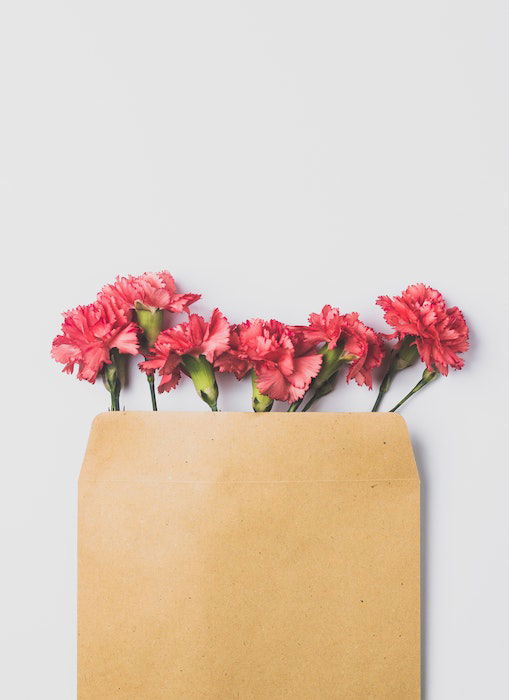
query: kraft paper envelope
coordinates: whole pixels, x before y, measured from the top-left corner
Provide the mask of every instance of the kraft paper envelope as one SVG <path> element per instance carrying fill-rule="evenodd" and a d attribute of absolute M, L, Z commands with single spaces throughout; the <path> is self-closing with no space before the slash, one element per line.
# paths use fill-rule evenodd
<path fill-rule="evenodd" d="M 394 414 L 273 413 L 126 413 L 101 414 L 93 424 L 79 484 L 79 671 L 78 676 L 79 700 L 245 699 L 274 700 L 382 699 L 413 700 L 420 696 L 419 566 L 419 479 L 404 419 Z"/>

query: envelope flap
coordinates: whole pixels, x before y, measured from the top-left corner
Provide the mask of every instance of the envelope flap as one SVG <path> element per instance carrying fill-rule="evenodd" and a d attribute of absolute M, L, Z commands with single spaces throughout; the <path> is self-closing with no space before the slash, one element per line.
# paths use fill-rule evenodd
<path fill-rule="evenodd" d="M 279 413 L 133 412 L 101 413 L 93 422 L 80 479 L 96 481 L 219 482 L 308 481 L 419 480 L 406 423 L 400 415 L 390 413 Z"/>

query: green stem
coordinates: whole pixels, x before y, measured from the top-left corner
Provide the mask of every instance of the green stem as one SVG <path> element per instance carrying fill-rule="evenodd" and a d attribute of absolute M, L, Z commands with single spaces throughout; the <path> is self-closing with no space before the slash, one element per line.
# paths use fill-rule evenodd
<path fill-rule="evenodd" d="M 341 360 L 336 363 L 337 369 L 325 379 L 324 379 L 319 383 L 315 380 L 315 384 L 311 383 L 311 389 L 314 388 L 314 392 L 311 397 L 302 409 L 303 412 L 308 411 L 315 402 L 333 391 L 336 385 L 339 373 L 339 368 L 343 361 Z"/>
<path fill-rule="evenodd" d="M 412 390 L 389 411 L 394 412 L 398 410 L 407 400 L 419 391 L 425 386 L 432 381 L 438 376 L 438 371 L 431 372 L 426 369 L 423 374 L 423 376 L 420 381 L 416 384 Z"/>
<path fill-rule="evenodd" d="M 398 350 L 393 353 L 389 366 L 382 381 L 377 398 L 371 412 L 377 412 L 384 396 L 388 391 L 392 383 L 393 378 L 396 373 L 411 366 L 417 361 L 419 356 L 414 336 L 406 335 L 403 339 Z"/>
<path fill-rule="evenodd" d="M 292 403 L 289 407 L 287 411 L 288 412 L 296 412 L 303 400 L 303 398 L 300 399 Z"/>
<path fill-rule="evenodd" d="M 111 401 L 110 408 L 111 411 L 120 411 L 120 407 L 119 396 L 120 392 L 119 389 L 115 389 L 110 392 Z"/>
<path fill-rule="evenodd" d="M 377 398 L 372 408 L 372 412 L 377 412 L 383 399 L 385 395 L 388 391 L 392 383 L 392 380 L 396 372 L 395 365 L 395 357 L 394 357 L 382 381 Z"/>
<path fill-rule="evenodd" d="M 302 412 L 304 412 L 308 411 L 318 398 L 316 394 L 312 396 L 302 409 Z"/>
<path fill-rule="evenodd" d="M 147 380 L 149 385 L 152 407 L 152 411 L 157 411 L 158 410 L 156 397 L 155 386 L 154 374 L 153 373 L 151 374 L 147 374 Z"/>

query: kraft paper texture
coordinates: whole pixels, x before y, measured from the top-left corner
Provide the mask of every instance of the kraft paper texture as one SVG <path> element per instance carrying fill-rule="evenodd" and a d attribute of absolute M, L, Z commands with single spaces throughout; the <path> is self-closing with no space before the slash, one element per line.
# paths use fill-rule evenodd
<path fill-rule="evenodd" d="M 420 697 L 419 479 L 405 423 L 397 414 L 272 413 L 162 413 L 126 412 L 99 415 L 94 421 L 79 483 L 78 700 L 246 699 L 269 700 L 387 699 L 412 700 Z"/>

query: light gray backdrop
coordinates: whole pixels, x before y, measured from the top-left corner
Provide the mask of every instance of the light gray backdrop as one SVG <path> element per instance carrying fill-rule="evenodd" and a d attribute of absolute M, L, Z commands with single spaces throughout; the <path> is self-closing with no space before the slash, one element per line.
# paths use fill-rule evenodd
<path fill-rule="evenodd" d="M 386 329 L 374 300 L 379 293 L 396 293 L 409 283 L 422 280 L 442 290 L 450 303 L 462 306 L 473 331 L 466 369 L 437 382 L 405 408 L 424 484 L 425 626 L 425 692 L 429 700 L 496 700 L 507 696 L 507 492 L 507 408 L 508 316 L 506 287 L 508 202 L 508 4 L 502 1 L 271 2 L 49 2 L 4 2 L 0 24 L 0 179 L 2 250 L 2 404 L 3 412 L 1 630 L 4 643 L 0 695 L 11 700 L 69 700 L 75 693 L 75 588 L 76 484 L 90 423 L 108 404 L 104 390 L 65 376 L 49 358 L 50 341 L 59 329 L 59 311 L 91 300 L 100 286 L 118 274 L 169 267 L 183 290 L 203 292 L 202 312 L 219 305 L 233 321 L 256 315 L 299 323 L 325 303 L 360 312 L 367 323 Z M 325 411 L 370 409 L 374 396 L 365 389 L 343 385 L 320 406 Z M 221 405 L 229 410 L 249 409 L 249 385 L 221 380 Z M 205 410 L 188 383 L 159 401 L 166 410 Z M 127 408 L 149 408 L 145 381 L 135 374 L 123 400 Z M 392 397 L 397 399 L 416 381 L 419 370 L 398 377 Z"/>

